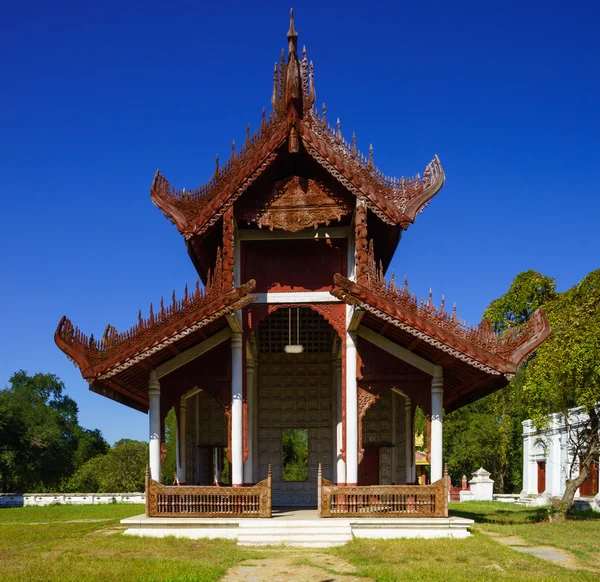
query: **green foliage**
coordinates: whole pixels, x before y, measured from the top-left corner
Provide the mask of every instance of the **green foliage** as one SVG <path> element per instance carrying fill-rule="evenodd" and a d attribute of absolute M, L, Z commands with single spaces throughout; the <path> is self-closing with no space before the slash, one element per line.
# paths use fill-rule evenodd
<path fill-rule="evenodd" d="M 469 480 L 473 472 L 481 467 L 489 471 L 495 483 L 495 489 L 500 492 L 513 492 L 521 490 L 521 471 L 522 439 L 521 417 L 511 406 L 511 391 L 507 389 L 506 395 L 493 394 L 450 413 L 444 417 L 444 457 L 448 465 L 448 471 L 453 483 L 458 486 L 464 474 Z M 503 413 L 498 411 L 505 406 Z"/>
<path fill-rule="evenodd" d="M 136 492 L 144 490 L 145 469 L 148 457 L 148 444 L 138 441 L 124 439 L 117 442 L 106 454 L 92 458 L 77 470 L 68 482 L 65 489 L 71 492 Z"/>
<path fill-rule="evenodd" d="M 170 409 L 165 419 L 165 443 L 167 454 L 164 462 L 161 468 L 161 476 L 163 483 L 170 485 L 173 483 L 173 478 L 176 471 L 176 449 L 177 427 L 177 421 L 174 407 Z"/>
<path fill-rule="evenodd" d="M 483 319 L 489 321 L 497 332 L 502 332 L 512 327 L 518 326 L 526 322 L 534 311 L 551 300 L 556 296 L 555 287 L 555 280 L 540 274 L 532 270 L 518 274 L 511 284 L 508 291 L 501 297 L 492 301 L 484 313 Z"/>
<path fill-rule="evenodd" d="M 282 434 L 283 456 L 283 481 L 308 481 L 308 431 L 304 429 L 284 429 Z"/>
<path fill-rule="evenodd" d="M 569 408 L 581 406 L 589 412 L 600 399 L 600 270 L 596 270 L 587 275 L 580 283 L 545 305 L 545 309 L 551 328 L 551 335 L 538 349 L 535 356 L 527 365 L 523 382 L 523 394 L 529 411 L 537 424 L 543 425 L 548 413 L 565 411 Z"/>
<path fill-rule="evenodd" d="M 0 392 L 0 407 L 2 419 L 0 434 L 0 481 L 3 491 L 22 491 L 59 489 L 62 480 L 72 472 L 76 463 L 76 456 L 82 431 L 77 422 L 77 404 L 63 393 L 64 385 L 54 374 L 37 374 L 30 376 L 20 370 L 10 378 L 8 387 Z M 86 454 L 82 449 L 80 456 Z"/>

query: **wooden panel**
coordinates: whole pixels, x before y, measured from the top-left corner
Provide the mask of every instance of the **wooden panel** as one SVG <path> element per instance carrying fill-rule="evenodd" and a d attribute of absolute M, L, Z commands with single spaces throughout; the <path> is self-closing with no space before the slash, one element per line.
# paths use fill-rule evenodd
<path fill-rule="evenodd" d="M 268 465 L 272 464 L 273 476 L 273 503 L 277 506 L 317 506 L 317 470 L 320 462 L 327 476 L 332 477 L 333 444 L 332 439 L 331 358 L 329 353 L 290 355 L 280 353 L 261 353 L 258 370 L 258 393 L 257 397 L 258 415 L 259 479 L 265 477 Z M 309 475 L 307 482 L 283 482 L 282 477 L 282 430 L 289 428 L 299 428 L 308 429 L 309 462 Z"/>
<path fill-rule="evenodd" d="M 546 461 L 537 461 L 537 489 L 539 494 L 543 493 L 546 488 Z"/>
<path fill-rule="evenodd" d="M 241 249 L 242 280 L 256 279 L 256 292 L 314 291 L 325 291 L 333 288 L 333 277 L 335 273 L 345 273 L 347 269 L 347 242 L 343 239 L 317 239 L 311 240 L 242 241 Z"/>

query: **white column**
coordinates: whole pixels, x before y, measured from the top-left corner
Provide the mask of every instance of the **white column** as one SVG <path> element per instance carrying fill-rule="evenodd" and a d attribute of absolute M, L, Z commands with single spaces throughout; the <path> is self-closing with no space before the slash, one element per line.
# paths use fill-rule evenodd
<path fill-rule="evenodd" d="M 346 481 L 347 485 L 353 486 L 357 485 L 358 475 L 358 398 L 356 368 L 357 364 L 356 341 L 356 335 L 347 331 L 346 338 Z"/>
<path fill-rule="evenodd" d="M 186 417 L 187 407 L 186 400 L 182 397 L 180 404 L 179 417 L 177 426 L 176 451 L 177 458 L 176 459 L 176 464 L 177 478 L 180 483 L 186 483 Z"/>
<path fill-rule="evenodd" d="M 531 449 L 530 431 L 531 421 L 527 420 L 522 422 L 523 430 L 523 476 L 522 474 L 523 484 L 521 493 L 521 497 L 533 492 L 531 488 L 531 482 L 530 469 L 531 465 L 530 461 Z"/>
<path fill-rule="evenodd" d="M 248 457 L 243 467 L 244 477 L 244 483 L 249 484 L 254 484 L 253 469 L 254 457 L 253 436 L 255 429 L 254 415 L 255 405 L 255 377 L 256 365 L 254 360 L 247 359 L 246 363 L 247 393 L 247 425 L 249 449 Z"/>
<path fill-rule="evenodd" d="M 342 408 L 342 363 L 341 358 L 337 358 L 335 365 L 336 404 L 336 482 L 339 484 L 346 484 L 346 464 L 342 457 L 342 450 L 344 446 L 343 439 L 343 434 L 342 417 L 343 413 Z"/>
<path fill-rule="evenodd" d="M 547 463 L 547 472 L 549 468 L 550 486 L 548 490 L 553 497 L 560 497 L 562 464 L 561 459 L 561 444 L 560 440 L 561 418 L 561 414 L 554 414 L 552 421 L 551 428 L 549 432 L 550 439 Z"/>
<path fill-rule="evenodd" d="M 161 477 L 161 466 L 160 453 L 161 431 L 160 406 L 160 384 L 157 377 L 156 371 L 152 370 L 150 374 L 148 394 L 149 394 L 149 454 L 150 476 L 154 481 L 160 481 Z"/>
<path fill-rule="evenodd" d="M 409 398 L 405 397 L 405 477 L 405 482 L 413 482 L 414 480 L 413 474 L 415 465 L 414 464 L 413 423 L 413 419 L 411 414 L 412 410 L 411 402 Z"/>
<path fill-rule="evenodd" d="M 231 482 L 233 486 L 243 486 L 243 413 L 242 394 L 243 390 L 242 373 L 242 334 L 238 333 L 234 333 L 231 340 L 232 358 L 232 383 L 231 388 L 232 392 L 231 413 Z"/>
<path fill-rule="evenodd" d="M 443 474 L 442 443 L 442 419 L 443 397 L 443 369 L 440 367 L 436 367 L 436 371 L 431 383 L 431 442 L 430 461 L 431 481 L 432 483 L 442 478 Z"/>
<path fill-rule="evenodd" d="M 195 435 L 196 435 L 194 447 L 195 463 L 195 474 L 194 478 L 196 483 L 200 482 L 201 475 L 200 464 L 200 449 L 199 445 L 200 441 L 200 393 L 197 393 L 194 398 L 195 416 Z"/>

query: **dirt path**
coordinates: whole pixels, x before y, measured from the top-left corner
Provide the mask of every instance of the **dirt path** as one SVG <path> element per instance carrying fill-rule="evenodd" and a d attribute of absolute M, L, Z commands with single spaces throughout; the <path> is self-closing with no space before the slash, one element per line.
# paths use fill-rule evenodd
<path fill-rule="evenodd" d="M 338 557 L 320 553 L 304 552 L 290 552 L 290 554 L 271 558 L 247 560 L 227 572 L 221 582 L 374 582 L 371 578 L 358 577 L 354 575 L 356 571 L 355 567 Z"/>

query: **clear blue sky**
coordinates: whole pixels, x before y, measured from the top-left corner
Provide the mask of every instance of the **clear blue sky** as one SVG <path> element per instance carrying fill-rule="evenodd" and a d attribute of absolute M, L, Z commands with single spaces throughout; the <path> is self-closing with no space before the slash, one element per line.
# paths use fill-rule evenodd
<path fill-rule="evenodd" d="M 1 289 L 0 386 L 17 370 L 52 372 L 64 379 L 69 394 L 79 403 L 81 424 L 102 430 L 109 442 L 125 437 L 147 439 L 147 416 L 89 392 L 79 373 L 53 343 L 53 332 L 63 313 L 88 333 L 100 336 L 108 322 L 122 330 L 136 321 L 138 311 L 196 280 L 181 237 L 149 200 L 149 186 L 157 167 L 178 187 L 197 187 L 213 173 L 215 153 L 227 159 L 232 138 L 242 144 L 247 123 L 257 128 L 262 107 L 269 106 L 273 66 L 286 42 L 289 4 L 270 2 L 52 2 L 21 1 L 3 3 L 0 48 Z M 399 277 L 408 274 L 411 290 L 424 297 L 432 286 L 435 300 L 457 301 L 459 316 L 477 324 L 487 303 L 504 292 L 517 272 L 532 268 L 557 279 L 559 289 L 564 291 L 600 265 L 598 260 L 600 199 L 597 172 L 600 166 L 599 132 L 600 52 L 596 35 L 600 9 L 597 2 L 406 2 L 368 3 L 351 1 L 337 3 L 307 2 L 295 6 L 297 31 L 315 65 L 317 101 L 327 103 L 329 119 L 341 118 L 343 131 L 349 139 L 353 130 L 363 151 L 374 144 L 376 164 L 387 174 L 409 176 L 421 171 L 437 152 L 447 173 L 447 184 L 404 236 L 392 265 Z"/>

